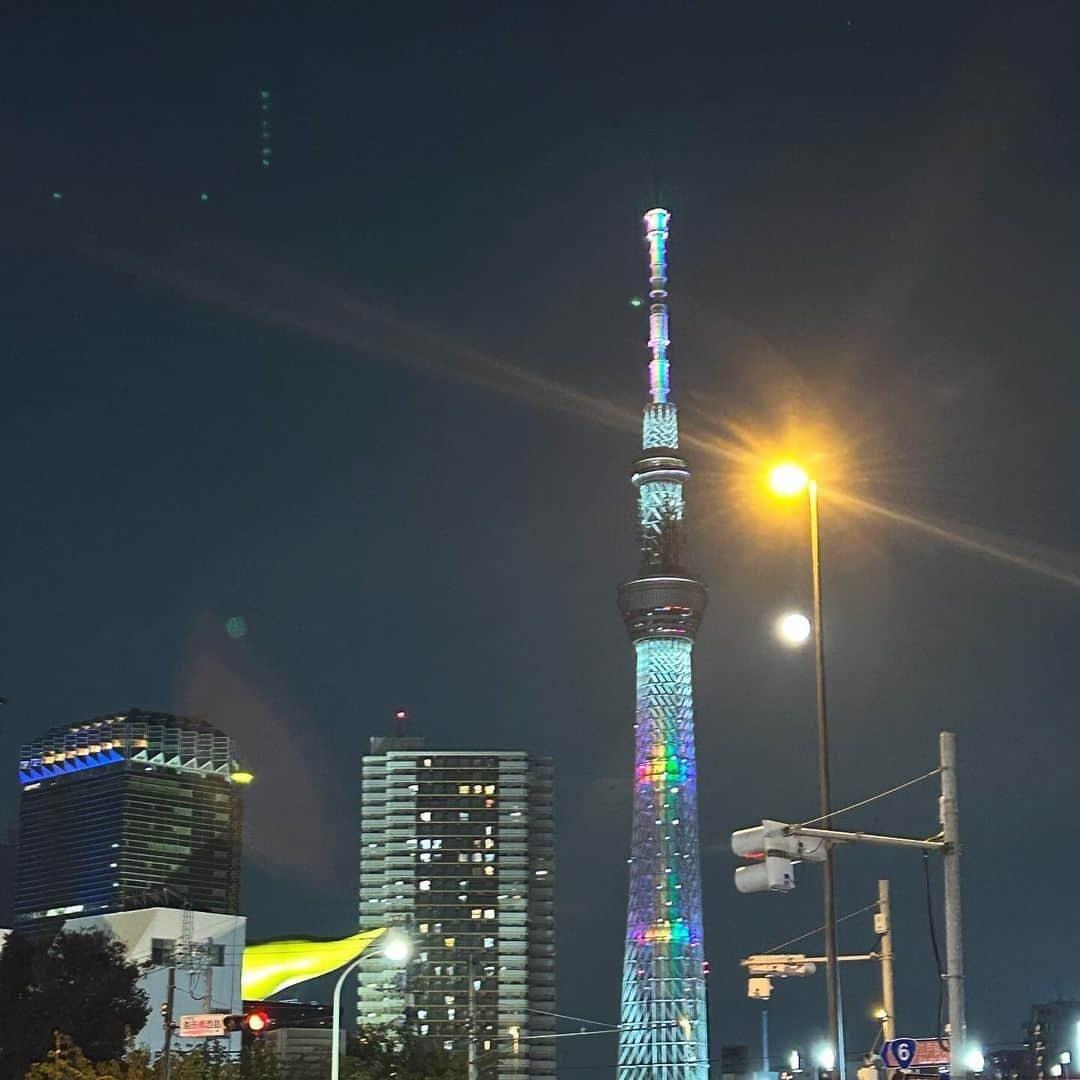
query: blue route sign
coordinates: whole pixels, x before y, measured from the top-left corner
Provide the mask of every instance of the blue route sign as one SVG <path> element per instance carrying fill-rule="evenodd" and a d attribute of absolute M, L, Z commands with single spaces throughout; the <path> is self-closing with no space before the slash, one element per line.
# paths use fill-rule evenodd
<path fill-rule="evenodd" d="M 913 1065 L 918 1047 L 917 1039 L 909 1038 L 897 1038 L 885 1042 L 882 1048 L 881 1055 L 882 1060 L 886 1067 L 895 1068 L 908 1068 Z"/>

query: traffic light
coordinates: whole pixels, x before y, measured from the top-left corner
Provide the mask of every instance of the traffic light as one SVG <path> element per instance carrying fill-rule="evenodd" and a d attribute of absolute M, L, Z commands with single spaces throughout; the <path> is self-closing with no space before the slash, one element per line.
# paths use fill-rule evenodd
<path fill-rule="evenodd" d="M 256 1036 L 261 1036 L 269 1026 L 270 1020 L 269 1014 L 261 1010 L 252 1010 L 243 1014 L 232 1014 L 224 1017 L 224 1029 L 226 1033 L 243 1032 Z"/>
<path fill-rule="evenodd" d="M 826 853 L 825 840 L 785 835 L 786 824 L 770 820 L 763 820 L 760 826 L 739 830 L 732 834 L 731 845 L 733 854 L 752 861 L 751 865 L 737 868 L 735 872 L 735 884 L 738 891 L 745 893 L 764 891 L 788 892 L 794 888 L 794 861 L 824 861 Z"/>

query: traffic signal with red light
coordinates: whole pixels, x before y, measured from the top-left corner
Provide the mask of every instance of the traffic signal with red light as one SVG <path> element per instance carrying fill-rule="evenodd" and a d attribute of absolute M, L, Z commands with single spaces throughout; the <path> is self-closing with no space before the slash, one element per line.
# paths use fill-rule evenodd
<path fill-rule="evenodd" d="M 269 1015 L 263 1010 L 252 1010 L 243 1014 L 232 1014 L 224 1017 L 224 1028 L 227 1033 L 240 1032 L 248 1033 L 254 1036 L 261 1036 L 269 1026 L 270 1020 Z"/>

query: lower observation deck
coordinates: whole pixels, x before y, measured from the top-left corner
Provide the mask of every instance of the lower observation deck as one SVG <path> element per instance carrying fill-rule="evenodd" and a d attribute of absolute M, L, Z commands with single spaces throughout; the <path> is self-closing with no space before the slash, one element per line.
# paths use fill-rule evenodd
<path fill-rule="evenodd" d="M 636 641 L 651 637 L 677 636 L 694 638 L 707 604 L 707 591 L 705 585 L 697 579 L 683 576 L 649 576 L 624 582 L 618 588 L 618 604 L 631 640 Z"/>

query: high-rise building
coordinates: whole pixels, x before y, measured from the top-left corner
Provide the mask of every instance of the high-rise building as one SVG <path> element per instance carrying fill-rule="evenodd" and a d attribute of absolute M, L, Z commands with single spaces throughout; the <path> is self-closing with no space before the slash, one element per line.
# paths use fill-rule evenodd
<path fill-rule="evenodd" d="M 371 755 L 363 758 L 361 882 L 358 924 L 362 930 L 385 926 L 407 926 L 416 950 L 403 972 L 377 955 L 363 959 L 359 971 L 357 1018 L 359 1025 L 405 1023 L 446 1050 L 466 1052 L 473 1022 L 480 1074 L 485 1077 L 543 1078 L 555 1076 L 555 1042 L 529 1037 L 554 1032 L 555 989 L 553 808 L 551 760 L 516 751 L 426 749 L 421 738 L 372 739 Z"/>
<path fill-rule="evenodd" d="M 22 788 L 15 906 L 16 926 L 28 929 L 72 916 L 89 916 L 166 904 L 210 913 L 237 914 L 239 906 L 241 809 L 237 785 L 251 778 L 237 767 L 232 740 L 204 720 L 134 709 L 54 728 L 20 750 L 19 779 Z"/>
<path fill-rule="evenodd" d="M 8 829 L 6 841 L 0 838 L 0 928 L 10 928 L 14 918 L 14 888 L 17 859 L 17 830 L 12 826 Z"/>
<path fill-rule="evenodd" d="M 1076 1067 L 1073 1063 L 1080 1063 L 1080 1001 L 1070 1000 L 1057 1000 L 1032 1005 L 1030 1020 L 1026 1027 L 1027 1040 L 1030 1048 L 1030 1071 L 1035 1080 L 1048 1080 L 1066 1075 L 1075 1075 Z"/>
<path fill-rule="evenodd" d="M 632 482 L 638 493 L 639 574 L 619 587 L 618 602 L 636 654 L 636 742 L 628 915 L 623 967 L 618 1065 L 620 1080 L 704 1080 L 708 1072 L 708 1039 L 705 994 L 691 655 L 706 602 L 706 587 L 686 566 L 684 484 L 690 474 L 679 450 L 677 408 L 669 399 L 667 280 L 668 211 L 653 208 L 644 217 L 650 268 L 649 337 L 649 401 L 644 410 L 642 450 L 632 469 Z"/>

